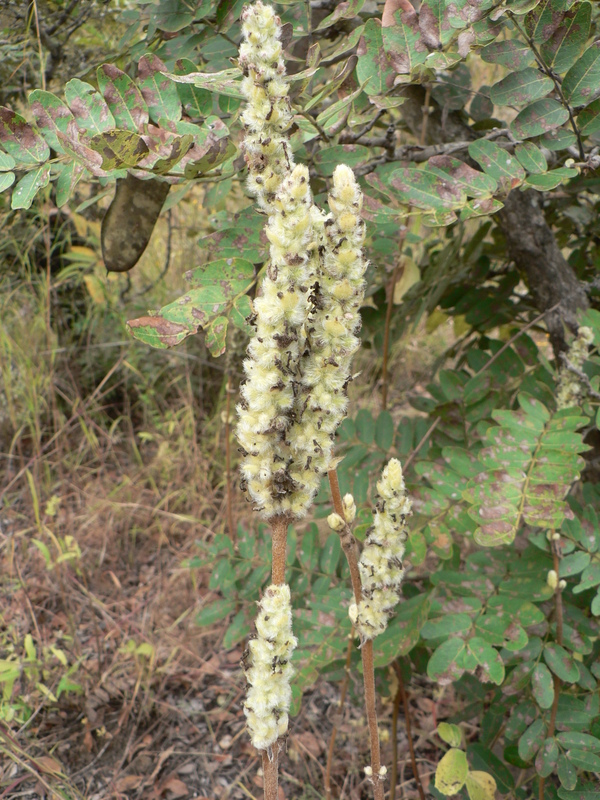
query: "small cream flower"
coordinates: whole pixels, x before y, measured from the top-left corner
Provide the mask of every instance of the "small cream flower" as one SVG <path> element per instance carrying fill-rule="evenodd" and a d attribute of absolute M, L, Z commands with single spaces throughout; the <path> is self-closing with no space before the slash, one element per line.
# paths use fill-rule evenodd
<path fill-rule="evenodd" d="M 256 622 L 257 638 L 250 640 L 244 660 L 245 673 L 249 685 L 244 710 L 252 742 L 257 749 L 267 749 L 276 743 L 277 739 L 286 733 L 288 725 L 288 714 L 291 701 L 291 680 L 293 669 L 290 660 L 297 641 L 292 632 L 292 618 L 289 586 L 284 584 L 268 586 L 259 605 L 259 612 Z"/>
<path fill-rule="evenodd" d="M 384 469 L 377 487 L 379 498 L 375 509 L 373 526 L 369 532 L 359 563 L 363 598 L 358 605 L 354 602 L 349 609 L 349 615 L 363 640 L 371 639 L 384 631 L 391 613 L 398 601 L 401 582 L 403 577 L 402 560 L 406 538 L 406 519 L 411 513 L 411 503 L 406 494 L 401 465 L 398 460 L 392 458 Z"/>
<path fill-rule="evenodd" d="M 557 390 L 557 409 L 562 409 L 578 405 L 580 401 L 581 396 L 585 394 L 585 386 L 579 377 L 571 371 L 567 365 L 560 367 Z M 572 343 L 567 354 L 567 359 L 570 365 L 576 369 L 581 371 L 584 364 L 587 359 L 590 347 L 594 341 L 593 331 L 589 327 L 580 326 L 576 337 Z"/>
<path fill-rule="evenodd" d="M 247 102 L 241 118 L 245 129 L 244 150 L 249 172 L 248 187 L 262 209 L 268 212 L 272 211 L 272 204 L 284 178 L 289 175 L 293 167 L 293 158 L 287 135 L 292 119 L 280 39 L 281 24 L 273 9 L 259 1 L 245 8 L 241 15 L 243 40 L 239 53 L 239 64 L 245 76 L 242 81 L 242 90 Z"/>

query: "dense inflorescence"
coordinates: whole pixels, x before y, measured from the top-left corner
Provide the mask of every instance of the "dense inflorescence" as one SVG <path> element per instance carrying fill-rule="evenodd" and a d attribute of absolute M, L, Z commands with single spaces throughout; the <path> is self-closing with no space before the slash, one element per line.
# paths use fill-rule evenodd
<path fill-rule="evenodd" d="M 558 410 L 578 405 L 586 387 L 582 379 L 573 370 L 581 371 L 584 363 L 588 357 L 589 349 L 594 341 L 594 335 L 590 327 L 580 326 L 576 337 L 572 343 L 566 356 L 567 363 L 560 368 L 556 400 Z"/>
<path fill-rule="evenodd" d="M 287 133 L 292 123 L 292 115 L 288 95 L 288 89 L 280 39 L 280 21 L 270 6 L 259 2 L 245 8 L 241 15 L 243 39 L 239 53 L 239 65 L 243 72 L 242 91 L 247 101 L 242 117 L 244 128 L 244 150 L 249 172 L 248 185 L 250 190 L 256 197 L 260 207 L 267 212 L 272 211 L 272 204 L 284 178 L 289 175 L 293 167 L 293 161 Z"/>
<path fill-rule="evenodd" d="M 374 513 L 374 523 L 368 534 L 359 564 L 363 596 L 359 603 L 351 605 L 349 611 L 350 617 L 363 641 L 373 638 L 383 632 L 394 607 L 399 599 L 399 591 L 403 576 L 402 560 L 406 538 L 406 521 L 411 512 L 411 503 L 406 494 L 401 465 L 398 460 L 392 458 L 384 469 L 377 487 L 379 497 Z"/>
<path fill-rule="evenodd" d="M 321 477 L 330 468 L 335 431 L 345 415 L 351 358 L 358 347 L 359 310 L 364 296 L 363 276 L 366 266 L 362 248 L 366 228 L 361 218 L 362 194 L 350 167 L 336 167 L 329 201 L 331 213 L 327 216 L 313 204 L 306 167 L 294 166 L 286 132 L 292 122 L 281 53 L 279 20 L 271 9 L 259 2 L 243 11 L 244 42 L 240 49 L 240 63 L 245 74 L 243 90 L 248 102 L 243 117 L 245 129 L 244 147 L 249 171 L 248 187 L 268 215 L 266 233 L 270 243 L 270 261 L 262 287 L 262 295 L 254 301 L 255 335 L 249 346 L 239 413 L 238 436 L 244 456 L 241 469 L 243 482 L 262 517 L 269 519 L 280 516 L 303 518 L 320 486 Z"/>
<path fill-rule="evenodd" d="M 364 274 L 367 264 L 363 252 L 365 225 L 360 215 L 363 197 L 352 170 L 347 165 L 338 165 L 334 171 L 332 191 L 329 196 L 330 215 L 322 219 L 323 243 L 321 247 L 321 265 L 309 299 L 309 312 L 306 325 L 308 344 L 301 366 L 301 385 L 306 401 L 302 410 L 301 423 L 292 429 L 290 437 L 293 450 L 311 452 L 313 468 L 317 475 L 327 472 L 331 463 L 334 433 L 346 414 L 347 402 L 347 385 L 351 376 L 351 358 L 361 345 L 356 333 L 360 327 L 360 307 L 364 298 Z"/>
<path fill-rule="evenodd" d="M 305 346 L 303 328 L 307 310 L 309 248 L 313 235 L 311 219 L 312 200 L 308 180 L 308 169 L 298 165 L 283 182 L 273 202 L 274 213 L 270 216 L 266 231 L 271 244 L 271 261 L 262 284 L 262 295 L 254 301 L 256 331 L 248 348 L 248 357 L 243 364 L 247 379 L 241 390 L 242 401 L 239 406 L 238 439 L 245 453 L 241 469 L 244 481 L 250 495 L 265 518 L 288 513 L 297 515 L 298 501 L 304 509 L 312 498 L 312 491 L 304 487 L 302 477 L 295 465 L 288 436 L 295 417 L 296 384 L 300 355 Z"/>
<path fill-rule="evenodd" d="M 244 710 L 252 742 L 256 748 L 265 750 L 273 746 L 279 737 L 285 736 L 288 726 L 288 715 L 291 699 L 291 688 L 290 683 L 293 671 L 290 659 L 297 642 L 292 633 L 292 618 L 289 585 L 283 584 L 268 586 L 259 606 L 259 613 L 256 621 L 257 637 L 250 640 L 244 659 L 245 673 L 249 685 Z"/>

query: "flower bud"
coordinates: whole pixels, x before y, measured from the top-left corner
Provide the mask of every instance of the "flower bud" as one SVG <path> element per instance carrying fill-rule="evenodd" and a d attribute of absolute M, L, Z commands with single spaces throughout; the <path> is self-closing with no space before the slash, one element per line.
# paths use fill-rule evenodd
<path fill-rule="evenodd" d="M 356 516 L 356 505 L 354 499 L 352 495 L 348 493 L 344 496 L 343 501 L 344 515 L 347 523 L 350 524 L 353 522 Z"/>
<path fill-rule="evenodd" d="M 558 578 L 556 570 L 550 570 L 547 575 L 547 585 L 553 590 L 557 589 L 558 582 Z"/>
<path fill-rule="evenodd" d="M 327 522 L 332 531 L 339 532 L 343 531 L 346 526 L 346 522 L 340 515 L 336 513 L 331 513 L 327 518 Z"/>

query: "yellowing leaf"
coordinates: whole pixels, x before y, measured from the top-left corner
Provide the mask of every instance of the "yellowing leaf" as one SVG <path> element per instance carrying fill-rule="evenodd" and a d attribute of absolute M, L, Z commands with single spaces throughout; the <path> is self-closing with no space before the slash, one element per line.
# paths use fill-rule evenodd
<path fill-rule="evenodd" d="M 419 268 L 412 259 L 406 258 L 404 261 L 404 269 L 402 275 L 395 285 L 393 299 L 393 303 L 397 305 L 401 303 L 404 296 L 411 287 L 419 281 L 421 276 Z"/>
<path fill-rule="evenodd" d="M 488 773 L 481 771 L 471 771 L 467 776 L 466 781 L 466 785 L 470 800 L 494 800 L 497 786 L 494 778 Z"/>
<path fill-rule="evenodd" d="M 103 284 L 98 277 L 91 275 L 84 276 L 84 281 L 89 294 L 93 302 L 98 305 L 103 305 L 106 303 L 106 299 Z"/>
<path fill-rule="evenodd" d="M 443 722 L 438 724 L 437 732 L 439 737 L 445 742 L 449 744 L 453 747 L 460 747 L 462 740 L 462 730 L 456 725 Z"/>
<path fill-rule="evenodd" d="M 466 321 L 465 315 L 457 315 L 459 316 L 454 316 L 453 321 L 454 333 L 456 337 L 460 337 L 464 334 L 471 330 L 471 326 Z"/>
<path fill-rule="evenodd" d="M 429 316 L 426 323 L 426 330 L 428 334 L 433 332 L 448 319 L 448 315 L 436 308 Z"/>
<path fill-rule="evenodd" d="M 447 752 L 439 763 L 436 770 L 435 777 L 435 788 L 443 794 L 448 796 L 456 794 L 464 786 L 468 773 L 468 767 L 466 753 L 454 747 Z"/>

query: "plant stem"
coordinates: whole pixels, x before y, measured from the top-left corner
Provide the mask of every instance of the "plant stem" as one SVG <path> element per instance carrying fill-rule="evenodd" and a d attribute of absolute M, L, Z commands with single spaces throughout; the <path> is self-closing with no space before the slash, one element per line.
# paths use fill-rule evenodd
<path fill-rule="evenodd" d="M 278 800 L 278 743 L 272 749 L 272 759 L 266 750 L 261 751 L 262 759 L 264 794 L 265 800 Z"/>
<path fill-rule="evenodd" d="M 389 342 L 392 312 L 394 301 L 395 286 L 400 276 L 400 271 L 403 265 L 402 260 L 402 249 L 403 237 L 400 243 L 400 250 L 397 262 L 388 286 L 388 293 L 384 332 L 383 353 L 382 384 L 382 410 L 386 410 L 387 405 L 388 381 Z"/>
<path fill-rule="evenodd" d="M 413 773 L 419 794 L 421 800 L 426 800 L 425 793 L 421 782 L 417 764 L 412 735 L 412 725 L 409 705 L 401 670 L 401 668 L 397 660 L 393 662 L 393 667 L 396 673 L 398 681 L 398 693 L 402 700 L 405 718 L 405 723 L 407 738 L 411 759 Z M 393 777 L 392 782 L 390 800 L 394 800 L 395 790 L 395 781 Z M 394 776 L 396 765 L 396 758 L 394 758 L 392 776 Z M 396 745 L 395 737 L 394 739 L 394 745 Z"/>
<path fill-rule="evenodd" d="M 348 638 L 348 644 L 346 654 L 346 661 L 344 669 L 344 677 L 341 686 L 339 706 L 340 719 L 342 714 L 349 683 L 352 648 L 354 635 L 354 629 L 353 627 Z M 327 763 L 324 780 L 324 784 L 326 800 L 331 800 L 331 775 L 336 737 L 338 728 L 337 724 L 334 724 L 331 734 L 328 751 Z"/>
<path fill-rule="evenodd" d="M 230 413 L 232 388 L 231 387 L 231 378 L 228 376 L 226 386 L 226 404 L 225 437 L 226 479 L 226 504 L 227 522 L 229 530 L 229 536 L 235 547 L 237 543 L 237 532 L 234 524 L 233 511 L 232 483 L 231 478 L 231 453 L 230 430 Z"/>
<path fill-rule="evenodd" d="M 563 615 L 562 590 L 559 583 L 554 590 L 555 604 L 556 630 L 556 641 L 562 648 L 563 640 Z M 554 695 L 547 735 L 547 738 L 553 738 L 555 731 L 559 697 L 561 686 L 561 679 L 555 674 L 553 674 L 553 683 Z M 551 545 L 553 560 L 553 566 L 557 576 L 559 575 L 561 551 L 560 548 L 560 540 L 552 540 Z M 545 778 L 540 776 L 539 787 L 539 800 L 544 800 L 544 794 Z"/>
<path fill-rule="evenodd" d="M 384 794 L 383 781 L 379 773 L 381 768 L 380 747 L 377 722 L 373 648 L 372 640 L 368 640 L 363 643 L 361 650 L 365 696 L 365 705 L 369 731 L 371 756 L 372 780 L 374 787 L 374 800 L 384 800 Z M 340 534 L 341 544 L 348 562 L 355 601 L 358 604 L 362 598 L 362 590 L 359 573 L 356 543 L 349 525 L 346 525 Z M 345 518 L 341 495 L 336 470 L 329 470 L 328 475 L 334 508 L 339 517 Z"/>
<path fill-rule="evenodd" d="M 280 585 L 285 583 L 286 556 L 287 538 L 287 530 L 289 522 L 289 517 L 283 514 L 271 518 L 272 538 L 272 583 L 276 585 Z"/>

